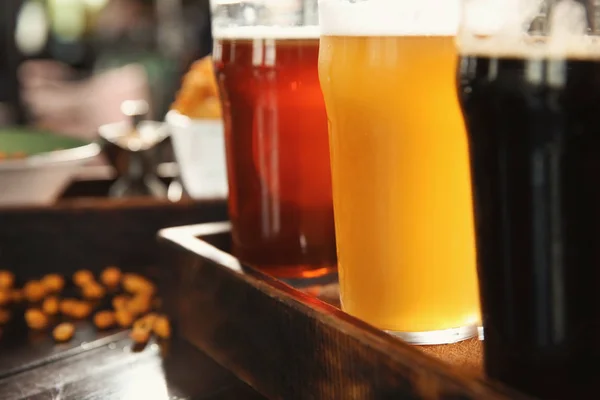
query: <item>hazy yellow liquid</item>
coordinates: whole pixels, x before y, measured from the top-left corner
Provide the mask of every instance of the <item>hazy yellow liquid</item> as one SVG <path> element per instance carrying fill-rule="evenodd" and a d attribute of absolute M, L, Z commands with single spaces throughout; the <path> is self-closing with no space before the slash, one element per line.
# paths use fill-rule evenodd
<path fill-rule="evenodd" d="M 346 37 L 331 36 L 321 38 L 319 72 L 329 119 L 334 205 L 342 302 L 344 310 L 382 329 L 401 332 L 425 332 L 473 325 L 479 321 L 479 304 L 476 277 L 475 248 L 467 138 L 455 90 L 456 53 L 452 37 Z"/>

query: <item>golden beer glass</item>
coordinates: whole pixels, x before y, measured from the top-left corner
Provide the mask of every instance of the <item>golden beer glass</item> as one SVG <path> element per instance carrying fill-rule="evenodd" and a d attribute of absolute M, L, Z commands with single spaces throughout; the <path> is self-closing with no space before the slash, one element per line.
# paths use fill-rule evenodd
<path fill-rule="evenodd" d="M 329 122 L 334 208 L 342 307 L 347 312 L 412 344 L 433 344 L 450 343 L 476 336 L 479 319 L 479 303 L 476 272 L 476 259 L 467 138 L 455 90 L 457 54 L 454 44 L 460 6 L 455 0 L 363 0 L 321 0 L 319 4 L 321 29 L 319 72 Z"/>

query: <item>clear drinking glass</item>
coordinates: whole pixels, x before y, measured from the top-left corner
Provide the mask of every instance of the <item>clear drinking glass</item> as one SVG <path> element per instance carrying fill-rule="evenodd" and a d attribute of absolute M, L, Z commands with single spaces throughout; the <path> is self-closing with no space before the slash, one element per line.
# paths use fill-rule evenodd
<path fill-rule="evenodd" d="M 458 90 L 469 137 L 475 205 L 479 276 L 485 337 L 485 369 L 490 376 L 540 398 L 569 399 L 596 398 L 600 351 L 600 304 L 598 300 L 600 284 L 600 187 L 597 182 L 600 174 L 600 43 L 598 39 L 600 7 L 598 2 L 559 1 L 465 0 L 458 44 L 460 56 Z"/>
<path fill-rule="evenodd" d="M 233 229 L 234 252 L 242 261 L 277 277 L 297 283 L 307 283 L 321 277 L 332 277 L 337 267 L 326 112 L 318 80 L 319 27 L 316 1 L 258 0 L 254 1 L 212 1 L 212 15 L 214 46 L 213 55 L 224 112 L 226 147 L 229 183 L 229 208 Z"/>
<path fill-rule="evenodd" d="M 321 0 L 319 4 L 321 31 L 319 70 L 329 121 L 335 218 L 338 249 L 341 299 L 344 310 L 413 344 L 436 344 L 456 342 L 476 335 L 479 318 L 475 246 L 467 140 L 455 89 L 456 52 L 454 42 L 459 16 L 459 2 L 451 0 L 398 1 L 394 0 Z"/>

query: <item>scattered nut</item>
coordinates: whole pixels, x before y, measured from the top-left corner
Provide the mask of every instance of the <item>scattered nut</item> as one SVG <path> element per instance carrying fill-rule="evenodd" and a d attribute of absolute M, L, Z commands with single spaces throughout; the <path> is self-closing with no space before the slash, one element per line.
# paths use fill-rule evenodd
<path fill-rule="evenodd" d="M 147 329 L 146 327 L 136 327 L 134 326 L 131 331 L 130 336 L 131 339 L 137 344 L 143 344 L 147 343 L 150 337 L 151 331 L 151 329 Z"/>
<path fill-rule="evenodd" d="M 66 316 L 72 316 L 74 312 L 75 309 L 77 308 L 78 300 L 69 298 L 61 301 L 60 304 L 59 308 L 61 313 Z"/>
<path fill-rule="evenodd" d="M 92 312 L 92 306 L 88 303 L 84 301 L 78 301 L 78 302 L 74 304 L 74 307 L 70 316 L 77 319 L 84 319 L 88 317 Z"/>
<path fill-rule="evenodd" d="M 94 323 L 98 329 L 107 329 L 115 325 L 115 313 L 110 311 L 100 311 L 94 315 Z"/>
<path fill-rule="evenodd" d="M 127 304 L 128 304 L 129 300 L 126 296 L 120 295 L 119 296 L 115 296 L 112 301 L 113 308 L 116 310 L 122 309 L 126 308 Z"/>
<path fill-rule="evenodd" d="M 0 289 L 11 289 L 14 283 L 14 275 L 12 272 L 4 270 L 0 270 Z"/>
<path fill-rule="evenodd" d="M 168 339 L 171 335 L 171 329 L 169 321 L 165 316 L 160 316 L 155 319 L 153 326 L 153 330 L 155 334 L 159 337 L 163 339 Z"/>
<path fill-rule="evenodd" d="M 102 283 L 109 287 L 116 287 L 120 283 L 122 274 L 120 269 L 116 267 L 112 266 L 106 268 L 102 273 L 100 279 Z"/>
<path fill-rule="evenodd" d="M 82 287 L 82 292 L 83 296 L 87 299 L 94 300 L 98 300 L 104 297 L 105 293 L 105 289 L 101 285 L 93 281 L 86 284 Z"/>
<path fill-rule="evenodd" d="M 44 299 L 44 300 L 42 304 L 42 309 L 45 314 L 50 315 L 54 315 L 58 314 L 60 306 L 60 302 L 56 296 L 51 296 Z"/>
<path fill-rule="evenodd" d="M 130 293 L 143 293 L 152 294 L 155 290 L 154 284 L 147 279 L 137 274 L 125 274 L 122 281 L 123 288 Z"/>
<path fill-rule="evenodd" d="M 152 301 L 151 297 L 145 294 L 139 294 L 128 301 L 127 306 L 127 310 L 131 312 L 134 315 L 139 315 L 144 314 L 150 311 Z"/>
<path fill-rule="evenodd" d="M 3 325 L 9 322 L 11 318 L 11 313 L 9 310 L 1 309 L 0 310 L 0 325 Z"/>
<path fill-rule="evenodd" d="M 133 329 L 145 329 L 151 331 L 152 331 L 154 322 L 157 316 L 153 315 L 149 315 L 144 317 L 143 317 L 136 320 L 133 324 Z"/>
<path fill-rule="evenodd" d="M 24 294 L 28 301 L 33 303 L 38 302 L 42 300 L 46 294 L 46 289 L 44 285 L 43 285 L 41 281 L 32 280 L 32 281 L 27 282 L 23 289 Z"/>
<path fill-rule="evenodd" d="M 126 328 L 130 327 L 133 323 L 133 316 L 130 312 L 125 309 L 118 309 L 115 313 L 115 318 L 118 325 L 124 328 Z"/>
<path fill-rule="evenodd" d="M 158 317 L 159 316 L 155 313 L 150 313 L 145 316 L 141 318 L 143 320 L 151 326 L 155 325 L 154 324 L 154 323 Z"/>
<path fill-rule="evenodd" d="M 54 339 L 58 342 L 66 342 L 72 339 L 74 335 L 75 329 L 74 325 L 71 323 L 62 323 L 55 327 L 53 331 L 53 335 Z"/>
<path fill-rule="evenodd" d="M 57 293 L 62 291 L 64 287 L 65 283 L 64 279 L 61 275 L 55 274 L 47 274 L 41 281 L 44 286 L 48 292 L 53 293 Z"/>
<path fill-rule="evenodd" d="M 58 294 L 65 288 L 65 277 L 55 273 L 45 275 L 41 280 L 32 280 L 26 283 L 22 289 L 14 287 L 15 278 L 12 272 L 0 269 L 0 327 L 8 323 L 12 317 L 11 310 L 3 307 L 26 300 L 41 305 L 26 309 L 24 317 L 27 325 L 31 330 L 40 331 L 47 329 L 51 322 L 51 317 L 60 313 L 71 319 L 86 319 L 101 302 L 96 301 L 105 297 L 108 289 L 112 294 L 117 294 L 112 300 L 113 310 L 97 311 L 92 318 L 96 327 L 101 330 L 117 326 L 124 328 L 131 328 L 130 336 L 136 344 L 146 344 L 153 334 L 161 338 L 171 337 L 171 327 L 167 318 L 150 311 L 160 308 L 161 300 L 155 297 L 156 287 L 150 280 L 138 274 L 123 274 L 119 268 L 112 266 L 104 269 L 99 278 L 99 282 L 95 281 L 94 275 L 89 270 L 79 270 L 73 276 L 73 281 L 81 290 L 81 296 L 89 301 L 72 298 L 60 300 Z M 75 333 L 74 323 L 62 322 L 51 331 L 56 342 L 66 342 L 72 339 Z M 120 293 L 115 290 L 121 285 L 125 293 Z M 46 333 L 28 333 L 43 337 Z"/>
<path fill-rule="evenodd" d="M 90 271 L 86 270 L 78 270 L 73 276 L 73 281 L 77 286 L 82 287 L 89 283 L 94 281 L 94 277 L 92 273 Z"/>
<path fill-rule="evenodd" d="M 31 329 L 40 330 L 45 329 L 48 324 L 48 318 L 43 312 L 38 309 L 28 309 L 25 313 L 25 320 L 27 324 Z"/>

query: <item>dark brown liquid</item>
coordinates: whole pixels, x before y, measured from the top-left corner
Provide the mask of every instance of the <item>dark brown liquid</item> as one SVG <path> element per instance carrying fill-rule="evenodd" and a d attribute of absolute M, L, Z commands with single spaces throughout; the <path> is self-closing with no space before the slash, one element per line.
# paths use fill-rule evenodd
<path fill-rule="evenodd" d="M 230 200 L 229 207 L 233 228 L 234 252 L 242 261 L 278 277 L 287 278 L 313 278 L 330 273 L 336 268 L 336 254 L 330 172 L 327 118 L 317 73 L 319 39 L 283 40 L 262 39 L 248 40 L 216 40 L 215 42 L 214 58 L 224 108 Z"/>
<path fill-rule="evenodd" d="M 463 57 L 461 61 L 459 93 L 469 134 L 475 207 L 479 279 L 485 332 L 485 364 L 488 375 L 532 395 L 546 399 L 590 399 L 599 397 L 600 383 L 600 160 L 600 64 L 597 60 L 538 59 Z"/>

